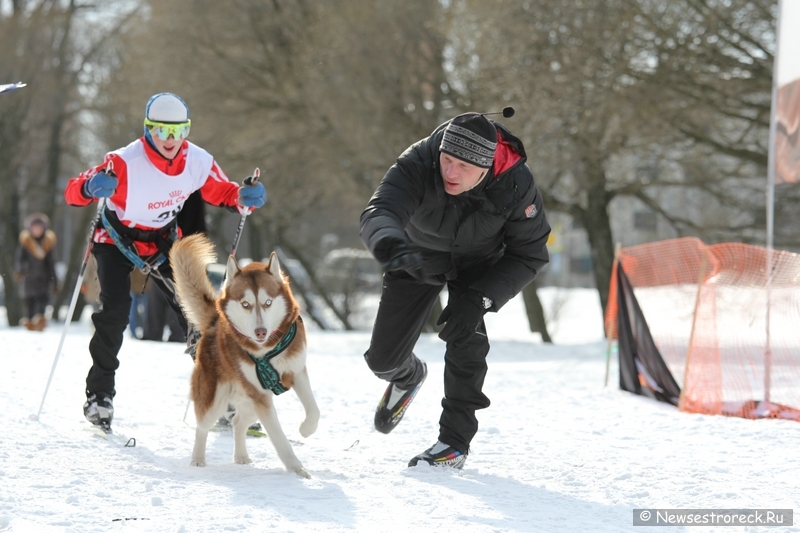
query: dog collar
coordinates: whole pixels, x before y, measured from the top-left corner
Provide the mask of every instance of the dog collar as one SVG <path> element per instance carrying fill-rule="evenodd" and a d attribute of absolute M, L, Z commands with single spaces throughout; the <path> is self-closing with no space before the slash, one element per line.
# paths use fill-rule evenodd
<path fill-rule="evenodd" d="M 282 394 L 288 390 L 281 383 L 278 373 L 270 361 L 272 359 L 287 349 L 294 339 L 296 335 L 297 327 L 297 323 L 293 322 L 286 333 L 279 341 L 277 345 L 263 356 L 259 358 L 254 357 L 252 354 L 248 354 L 256 365 L 256 373 L 262 388 L 270 390 L 276 395 Z"/>

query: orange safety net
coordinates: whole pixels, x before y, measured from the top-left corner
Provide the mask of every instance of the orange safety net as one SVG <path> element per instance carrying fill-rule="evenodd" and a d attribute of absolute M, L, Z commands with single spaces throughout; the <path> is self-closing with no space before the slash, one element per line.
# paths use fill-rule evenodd
<path fill-rule="evenodd" d="M 800 255 L 773 249 L 768 266 L 767 248 L 737 243 L 706 245 L 696 238 L 682 238 L 622 248 L 617 260 L 627 274 L 652 336 L 665 362 L 681 388 L 680 408 L 688 412 L 729 415 L 747 418 L 782 418 L 800 421 Z M 618 309 L 616 262 L 605 317 L 606 330 L 610 338 L 616 338 Z"/>

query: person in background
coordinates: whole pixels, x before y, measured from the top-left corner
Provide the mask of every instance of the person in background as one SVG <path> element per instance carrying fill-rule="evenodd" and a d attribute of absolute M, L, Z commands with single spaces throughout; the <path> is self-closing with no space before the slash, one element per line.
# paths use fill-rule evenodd
<path fill-rule="evenodd" d="M 92 364 L 86 379 L 84 415 L 91 423 L 109 429 L 114 415 L 115 373 L 119 366 L 118 355 L 128 323 L 131 304 L 130 276 L 134 267 L 149 273 L 156 285 L 166 294 L 181 320 L 181 325 L 186 335 L 188 326 L 175 296 L 168 256 L 172 245 L 181 235 L 177 217 L 189 196 L 198 190 L 205 202 L 244 214 L 263 205 L 267 198 L 266 190 L 260 182 L 241 187 L 229 180 L 211 154 L 187 140 L 191 124 L 188 105 L 178 96 L 171 93 L 157 93 L 145 105 L 143 136 L 124 147 L 107 154 L 102 163 L 69 180 L 64 194 L 68 205 L 85 206 L 101 199 L 106 201 L 93 241 L 92 253 L 97 261 L 101 308 L 91 316 L 96 330 L 89 344 Z"/>
<path fill-rule="evenodd" d="M 41 331 L 46 327 L 47 321 L 45 315 L 46 307 L 57 290 L 54 250 L 57 240 L 55 233 L 49 227 L 49 219 L 44 213 L 33 213 L 26 218 L 25 225 L 19 236 L 19 244 L 15 253 L 14 264 L 15 275 L 18 282 L 19 293 L 24 305 L 24 315 L 20 322 L 26 329 L 34 331 Z"/>
<path fill-rule="evenodd" d="M 169 328 L 168 342 L 186 342 L 186 337 L 180 326 L 180 320 L 176 312 L 170 305 L 169 299 L 156 286 L 151 284 L 145 293 L 146 303 L 144 309 L 141 340 L 158 341 L 163 341 L 165 327 Z"/>

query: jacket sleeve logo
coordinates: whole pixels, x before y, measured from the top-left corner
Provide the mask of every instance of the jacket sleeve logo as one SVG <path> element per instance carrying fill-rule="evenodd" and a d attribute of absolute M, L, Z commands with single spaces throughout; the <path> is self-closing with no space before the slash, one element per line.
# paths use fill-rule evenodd
<path fill-rule="evenodd" d="M 532 204 L 525 209 L 525 214 L 527 218 L 531 218 L 535 217 L 538 211 L 535 205 L 533 204 Z"/>

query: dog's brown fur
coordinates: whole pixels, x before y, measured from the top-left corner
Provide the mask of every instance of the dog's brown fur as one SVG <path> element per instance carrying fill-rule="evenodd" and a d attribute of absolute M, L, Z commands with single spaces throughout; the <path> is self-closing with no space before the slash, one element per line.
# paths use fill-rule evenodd
<path fill-rule="evenodd" d="M 205 446 L 209 429 L 231 404 L 237 408 L 234 420 L 234 462 L 251 463 L 244 444 L 248 426 L 260 419 L 286 468 L 308 478 L 279 424 L 273 403 L 273 392 L 262 388 L 256 374 L 256 366 L 250 356 L 261 357 L 274 348 L 293 323 L 297 323 L 296 336 L 287 349 L 271 360 L 284 387 L 294 389 L 306 410 L 306 418 L 299 428 L 304 438 L 315 432 L 319 418 L 319 412 L 312 393 L 305 364 L 306 334 L 299 309 L 274 252 L 267 264 L 256 262 L 240 268 L 234 257 L 229 257 L 226 281 L 218 298 L 206 274 L 206 266 L 217 259 L 213 245 L 204 235 L 194 235 L 177 241 L 170 254 L 177 294 L 188 320 L 201 332 L 191 384 L 191 398 L 194 402 L 197 421 L 196 439 L 191 465 L 205 466 Z"/>

